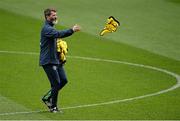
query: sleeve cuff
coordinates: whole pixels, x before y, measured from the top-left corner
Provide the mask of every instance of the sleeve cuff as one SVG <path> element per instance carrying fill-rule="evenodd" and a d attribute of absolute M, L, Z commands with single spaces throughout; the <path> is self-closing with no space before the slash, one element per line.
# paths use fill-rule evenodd
<path fill-rule="evenodd" d="M 70 29 L 71 33 L 74 33 L 73 29 Z"/>

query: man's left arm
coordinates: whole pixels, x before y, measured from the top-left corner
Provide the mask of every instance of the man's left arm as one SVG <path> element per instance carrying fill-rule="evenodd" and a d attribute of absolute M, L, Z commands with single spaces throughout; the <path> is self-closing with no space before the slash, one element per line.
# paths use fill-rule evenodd
<path fill-rule="evenodd" d="M 75 32 L 76 32 L 80 31 L 81 27 L 80 26 L 76 24 L 77 25 L 74 25 L 71 29 L 65 30 L 60 31 L 60 37 L 61 35 L 60 39 L 61 38 L 67 37 L 71 35 Z"/>
<path fill-rule="evenodd" d="M 69 36 L 73 34 L 74 33 L 73 29 L 67 29 L 69 30 L 65 30 L 59 31 L 60 38 L 64 38 Z"/>
<path fill-rule="evenodd" d="M 44 33 L 46 37 L 47 37 L 62 38 L 67 37 L 71 35 L 75 32 L 80 31 L 80 27 L 77 25 L 74 26 L 70 29 L 60 31 L 55 29 L 56 28 L 50 27 L 45 28 Z"/>

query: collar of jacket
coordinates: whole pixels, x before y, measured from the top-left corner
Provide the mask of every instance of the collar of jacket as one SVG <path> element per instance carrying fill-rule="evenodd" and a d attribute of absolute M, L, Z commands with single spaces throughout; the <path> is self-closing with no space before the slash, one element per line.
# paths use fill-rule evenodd
<path fill-rule="evenodd" d="M 46 20 L 45 23 L 45 24 L 49 24 L 50 26 L 54 26 L 54 24 L 50 21 Z"/>

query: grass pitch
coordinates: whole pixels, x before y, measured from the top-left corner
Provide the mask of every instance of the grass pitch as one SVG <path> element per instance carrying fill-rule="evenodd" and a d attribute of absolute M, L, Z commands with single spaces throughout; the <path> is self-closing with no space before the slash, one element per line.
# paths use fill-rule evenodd
<path fill-rule="evenodd" d="M 66 119 L 130 119 L 155 119 L 159 120 L 168 119 L 180 119 L 180 90 L 179 88 L 169 92 L 159 95 L 125 102 L 106 105 L 79 108 L 65 109 L 63 114 L 52 114 L 48 112 L 39 112 L 29 113 L 33 111 L 48 110 L 40 100 L 42 96 L 50 87 L 48 80 L 42 68 L 38 67 L 39 55 L 38 57 L 40 31 L 43 21 L 39 19 L 42 13 L 43 8 L 49 5 L 53 5 L 57 7 L 56 3 L 60 5 L 59 9 L 63 11 L 59 16 L 62 14 L 62 24 L 65 26 L 57 26 L 58 29 L 65 29 L 76 20 L 83 24 L 83 31 L 65 39 L 69 46 L 68 60 L 65 67 L 69 81 L 68 85 L 60 92 L 59 101 L 59 106 L 63 108 L 93 104 L 97 104 L 114 100 L 121 100 L 140 96 L 158 92 L 169 88 L 176 84 L 176 79 L 168 74 L 155 70 L 123 64 L 73 58 L 71 56 L 89 57 L 116 60 L 153 66 L 159 68 L 165 69 L 180 75 L 180 64 L 178 52 L 179 35 L 176 34 L 178 25 L 175 23 L 179 17 L 178 13 L 180 8 L 176 8 L 180 3 L 166 0 L 148 1 L 148 5 L 155 5 L 148 8 L 148 13 L 155 15 L 163 15 L 161 16 L 156 16 L 156 20 L 165 22 L 164 17 L 175 22 L 170 24 L 173 25 L 161 28 L 163 23 L 154 23 L 154 26 L 161 34 L 154 34 L 149 26 L 139 28 L 136 32 L 136 25 L 133 20 L 137 19 L 137 15 L 141 13 L 145 14 L 147 11 L 142 12 L 145 1 L 141 0 L 131 1 L 126 2 L 120 1 L 113 1 L 109 3 L 106 1 L 98 0 L 92 11 L 79 12 L 78 17 L 72 18 L 73 6 L 80 6 L 74 14 L 81 10 L 87 10 L 81 4 L 92 6 L 95 4 L 90 1 L 77 0 L 76 5 L 66 1 L 58 2 L 56 0 L 50 3 L 50 1 L 42 1 L 38 2 L 34 5 L 35 1 L 29 0 L 25 1 L 15 0 L 2 0 L 0 5 L 1 24 L 0 33 L 1 33 L 0 56 L 0 119 L 42 119 L 51 120 L 55 119 L 59 120 Z M 133 26 L 130 28 L 121 27 L 117 33 L 110 34 L 105 37 L 100 37 L 96 34 L 103 27 L 105 19 L 108 15 L 113 14 L 122 19 L 122 21 L 125 27 L 129 24 Z M 119 7 L 105 9 L 101 10 L 98 5 L 104 2 L 104 4 L 119 5 L 126 5 L 126 7 Z M 127 22 L 123 21 L 124 15 L 132 14 L 134 9 L 138 11 Z M 157 46 L 154 46 L 153 41 L 150 41 L 149 35 L 157 38 Z M 144 20 L 147 16 L 143 17 L 138 22 L 138 24 L 147 24 Z M 168 4 L 169 8 L 166 16 L 162 12 Z M 5 115 L 5 113 L 15 113 L 18 112 L 30 112 L 26 113 L 9 114 Z M 133 5 L 136 3 L 143 8 L 138 8 Z M 159 3 L 165 5 L 158 9 Z M 165 57 L 164 55 L 168 49 L 170 51 Z M 36 54 L 26 54 L 26 52 L 34 52 Z M 122 10 L 121 16 L 117 13 Z M 164 49 L 167 45 L 167 41 L 170 46 Z M 18 52 L 25 52 L 24 54 L 18 54 Z M 101 16 L 96 19 L 90 19 L 90 17 L 95 18 Z M 149 34 L 145 30 L 150 29 Z M 137 41 L 136 45 L 131 41 Z M 158 45 L 160 51 L 156 50 Z M 174 19 L 169 17 L 171 16 L 175 16 Z M 162 37 L 165 34 L 166 40 Z M 10 51 L 5 53 L 1 51 Z M 33 4 L 34 8 L 30 9 Z M 87 17 L 87 21 L 83 20 Z M 146 42 L 143 41 L 146 37 Z M 14 53 L 9 53 L 13 51 Z"/>

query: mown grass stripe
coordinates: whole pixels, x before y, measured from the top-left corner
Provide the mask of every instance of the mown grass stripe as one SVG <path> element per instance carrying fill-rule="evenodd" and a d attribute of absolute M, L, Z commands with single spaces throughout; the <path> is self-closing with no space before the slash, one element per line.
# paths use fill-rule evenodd
<path fill-rule="evenodd" d="M 173 77 L 175 77 L 177 81 L 177 83 L 171 87 L 167 89 L 163 90 L 153 93 L 140 96 L 124 99 L 118 100 L 114 100 L 106 102 L 90 104 L 82 105 L 67 107 L 61 108 L 64 110 L 70 109 L 83 108 L 98 106 L 108 105 L 113 104 L 125 102 L 130 101 L 141 99 L 149 97 L 155 96 L 172 91 L 180 87 L 180 75 L 177 74 L 173 72 L 163 69 L 147 65 L 132 63 L 123 61 L 113 60 L 97 58 L 86 57 L 76 56 L 68 56 L 68 57 L 77 59 L 81 59 L 85 60 L 94 61 L 108 62 L 111 63 L 124 64 L 138 67 L 150 69 L 161 72 L 165 73 L 172 76 Z M 43 112 L 47 112 L 44 110 L 39 110 L 37 111 L 31 111 L 19 112 L 5 113 L 1 113 L 0 115 L 3 116 L 8 115 L 25 114 L 38 113 Z M 27 52 L 11 51 L 0 51 L 0 53 L 18 54 L 29 55 L 38 55 L 38 53 L 34 52 Z"/>

